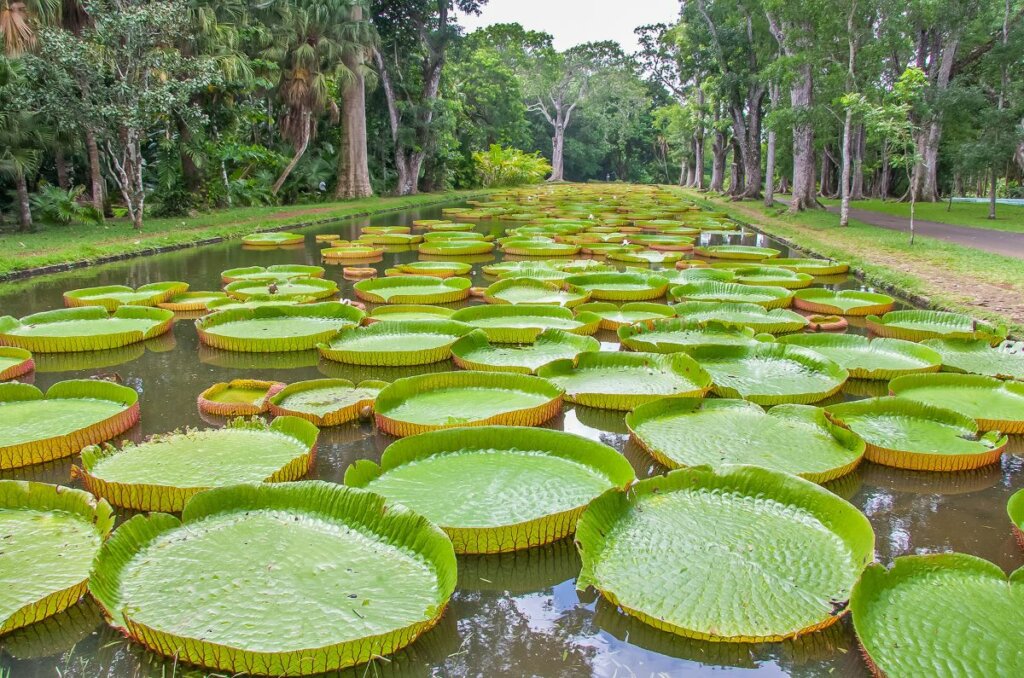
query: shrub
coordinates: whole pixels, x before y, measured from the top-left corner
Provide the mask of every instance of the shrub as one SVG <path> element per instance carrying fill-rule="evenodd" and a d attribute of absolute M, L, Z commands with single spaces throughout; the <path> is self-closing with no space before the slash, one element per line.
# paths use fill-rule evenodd
<path fill-rule="evenodd" d="M 538 153 L 528 154 L 516 148 L 504 148 L 499 145 L 491 145 L 488 152 L 474 152 L 473 159 L 476 171 L 481 184 L 486 187 L 496 187 L 540 183 L 552 170 L 550 163 Z"/>
<path fill-rule="evenodd" d="M 102 222 L 104 216 L 97 212 L 92 205 L 79 202 L 85 188 L 79 185 L 67 190 L 51 185 L 42 185 L 39 189 L 31 198 L 31 204 L 33 212 L 40 221 L 57 224 L 68 224 L 74 221 L 97 223 Z"/>

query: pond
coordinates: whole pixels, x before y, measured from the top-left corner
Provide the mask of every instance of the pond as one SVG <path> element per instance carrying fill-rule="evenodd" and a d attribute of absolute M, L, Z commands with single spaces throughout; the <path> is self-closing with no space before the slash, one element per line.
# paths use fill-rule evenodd
<path fill-rule="evenodd" d="M 624 614 L 591 591 L 578 593 L 574 584 L 581 562 L 570 540 L 502 556 L 459 556 L 458 589 L 440 624 L 402 652 L 343 673 L 352 676 L 544 675 L 549 676 L 747 675 L 869 676 L 847 619 L 821 633 L 784 643 L 753 645 L 701 642 L 658 631 Z M 232 353 L 200 345 L 192 318 L 180 316 L 170 333 L 140 345 L 88 354 L 36 355 L 37 370 L 27 378 L 43 389 L 64 379 L 114 375 L 140 394 L 142 420 L 127 436 L 134 440 L 188 426 L 203 427 L 224 422 L 198 412 L 195 397 L 212 384 L 246 376 L 288 382 L 325 377 L 393 381 L 397 378 L 453 368 L 449 362 L 410 368 L 360 367 L 321 360 L 316 351 L 271 355 Z M 998 464 L 968 473 L 928 473 L 899 470 L 867 463 L 827 487 L 865 512 L 876 532 L 878 561 L 888 565 L 895 556 L 956 550 L 989 559 L 1008 571 L 1024 564 L 1006 516 L 1005 505 L 1022 472 L 1022 458 L 1010 453 Z M 240 266 L 322 263 L 312 234 L 336 233 L 353 240 L 366 225 L 409 225 L 415 219 L 441 218 L 438 206 L 305 228 L 306 244 L 292 248 L 249 250 L 234 241 L 0 285 L 0 315 L 20 316 L 63 306 L 62 293 L 73 288 L 112 284 L 137 285 L 164 280 L 186 280 L 194 291 L 221 289 L 220 271 Z M 150 654 L 106 626 L 95 604 L 85 600 L 60 615 L 0 639 L 0 675 L 15 678 L 98 676 L 133 678 L 206 675 Z M 360 459 L 378 460 L 392 438 L 376 431 L 371 423 L 353 423 L 321 430 L 313 477 L 340 483 L 349 464 Z M 629 441 L 623 413 L 568 405 L 563 414 L 545 425 L 596 439 L 621 451 L 642 478 L 665 470 Z M 3 473 L 0 477 L 68 484 L 72 458 Z M 761 234 L 744 229 L 733 235 L 703 235 L 703 244 L 738 244 L 776 247 L 787 256 L 800 256 Z M 343 298 L 355 299 L 352 282 L 342 279 L 341 266 L 328 264 L 326 278 L 338 282 Z M 417 259 L 416 251 L 385 252 L 378 270 Z M 858 279 L 841 275 L 823 281 L 831 288 L 863 289 Z M 473 285 L 491 284 L 479 266 L 502 256 L 498 252 L 473 265 Z M 515 222 L 484 221 L 476 229 L 497 235 Z M 617 336 L 604 330 L 596 335 L 605 350 L 619 350 Z M 1010 450 L 1024 449 L 1020 440 L 1012 440 Z M 851 332 L 864 332 L 851 320 Z M 847 399 L 867 395 L 847 392 Z"/>

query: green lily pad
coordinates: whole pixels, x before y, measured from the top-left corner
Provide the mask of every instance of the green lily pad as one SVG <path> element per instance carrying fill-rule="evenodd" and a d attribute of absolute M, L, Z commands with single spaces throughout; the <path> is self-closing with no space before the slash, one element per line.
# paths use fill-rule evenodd
<path fill-rule="evenodd" d="M 464 275 L 470 272 L 472 268 L 471 264 L 455 261 L 420 261 L 416 262 L 397 264 L 396 269 L 405 274 L 410 275 L 423 275 L 444 278 Z"/>
<path fill-rule="evenodd" d="M 503 372 L 534 373 L 541 367 L 557 360 L 567 359 L 572 360 L 584 352 L 595 352 L 600 350 L 600 342 L 591 337 L 578 335 L 555 329 L 548 329 L 540 333 L 531 344 L 492 344 L 483 330 L 475 330 L 463 337 L 451 347 L 453 362 L 462 369 Z"/>
<path fill-rule="evenodd" d="M 1014 493 L 1007 502 L 1007 512 L 1013 527 L 1013 531 L 1017 542 L 1021 549 L 1024 549 L 1024 488 Z"/>
<path fill-rule="evenodd" d="M 282 382 L 250 379 L 235 379 L 228 382 L 216 383 L 202 392 L 197 399 L 197 405 L 202 412 L 219 416 L 250 416 L 262 413 L 266 410 L 268 397 L 285 386 Z"/>
<path fill-rule="evenodd" d="M 694 238 L 679 234 L 653 234 L 633 235 L 628 241 L 643 245 L 655 250 L 668 251 L 691 251 L 694 247 Z"/>
<path fill-rule="evenodd" d="M 267 282 L 244 280 L 230 283 L 223 288 L 229 296 L 243 301 L 254 297 L 261 298 L 268 296 L 280 296 L 285 298 L 306 297 L 312 299 L 322 299 L 330 297 L 338 293 L 338 286 L 336 282 L 317 278 L 291 278 L 291 279 Z"/>
<path fill-rule="evenodd" d="M 797 346 L 815 351 L 834 361 L 848 370 L 852 379 L 887 380 L 909 374 L 938 371 L 941 364 L 941 356 L 933 350 L 915 343 L 896 339 L 879 338 L 872 340 L 859 335 L 837 334 L 795 334 L 777 338 L 778 343 Z"/>
<path fill-rule="evenodd" d="M 981 431 L 999 431 L 1010 434 L 1024 433 L 1024 384 L 1011 381 L 1003 381 L 989 376 L 961 374 L 920 374 L 900 377 L 891 381 L 889 385 L 890 392 L 894 395 L 942 408 L 947 408 L 975 419 Z"/>
<path fill-rule="evenodd" d="M 77 454 L 83 446 L 108 440 L 130 429 L 139 419 L 138 394 L 131 388 L 100 380 L 70 380 L 53 384 L 45 394 L 33 385 L 15 383 L 0 384 L 0 469 L 17 468 Z"/>
<path fill-rule="evenodd" d="M 503 372 L 462 371 L 427 374 L 400 379 L 381 391 L 375 403 L 377 428 L 384 432 L 401 437 L 433 430 L 463 426 L 508 425 L 536 426 L 549 420 L 561 411 L 563 390 L 547 380 L 532 376 Z"/>
<path fill-rule="evenodd" d="M 697 281 L 671 288 L 670 293 L 672 297 L 682 301 L 733 303 L 752 303 L 768 309 L 785 308 L 792 304 L 793 292 L 781 287 L 773 286 L 761 286 L 733 283 L 724 283 L 713 281 Z"/>
<path fill-rule="evenodd" d="M 276 295 L 254 295 L 243 301 L 228 297 L 211 301 L 206 304 L 209 311 L 219 311 L 235 309 L 250 309 L 270 307 L 291 307 L 316 301 L 311 297 L 283 297 Z"/>
<path fill-rule="evenodd" d="M 424 234 L 422 239 L 426 242 L 433 242 L 459 240 L 468 240 L 489 241 L 493 239 L 493 236 L 473 231 L 441 231 L 434 230 Z M 473 228 L 472 224 L 455 224 L 461 227 Z"/>
<path fill-rule="evenodd" d="M 423 515 L 444 529 L 451 539 L 457 553 L 501 553 L 540 546 L 564 538 L 573 532 L 579 515 L 589 502 L 611 488 L 625 489 L 635 478 L 633 470 L 625 458 L 609 446 L 564 432 L 522 427 L 496 426 L 430 432 L 396 441 L 385 450 L 379 466 L 368 460 L 358 460 L 345 471 L 345 484 L 376 492 Z"/>
<path fill-rule="evenodd" d="M 487 302 L 493 304 L 508 304 L 512 305 L 529 304 L 555 305 L 570 308 L 586 302 L 590 297 L 589 291 L 564 283 L 550 283 L 527 278 L 514 278 L 497 281 L 487 288 L 484 297 Z"/>
<path fill-rule="evenodd" d="M 217 291 L 194 291 L 177 294 L 157 304 L 157 308 L 179 312 L 208 311 L 208 303 L 218 300 L 222 300 L 230 298 L 226 293 Z"/>
<path fill-rule="evenodd" d="M 156 337 L 170 330 L 175 314 L 168 310 L 137 306 L 120 306 L 110 314 L 102 307 L 90 306 L 41 312 L 18 319 L 8 316 L 0 317 L 0 342 L 36 353 L 54 353 L 88 351 L 117 348 Z"/>
<path fill-rule="evenodd" d="M 853 290 L 842 290 L 836 291 L 823 288 L 812 288 L 795 292 L 793 303 L 797 308 L 813 313 L 827 315 L 864 316 L 883 314 L 892 310 L 895 305 L 895 300 L 887 295 L 869 292 Z"/>
<path fill-rule="evenodd" d="M 869 565 L 854 588 L 850 603 L 855 629 L 870 666 L 880 676 L 1008 676 L 1024 674 L 1024 659 L 1017 650 L 1024 641 L 1024 590 L 1021 586 L 1024 569 L 1018 569 L 1008 579 L 1000 567 L 986 560 L 962 553 L 945 553 L 898 557 L 890 570 L 876 564 Z"/>
<path fill-rule="evenodd" d="M 768 310 L 756 304 L 745 303 L 699 302 L 688 302 L 672 306 L 679 317 L 690 321 L 701 322 L 714 321 L 748 327 L 758 333 L 781 334 L 802 331 L 809 323 L 803 316 L 787 309 L 778 309 Z"/>
<path fill-rule="evenodd" d="M 34 482 L 0 480 L 0 532 L 3 536 L 3 547 L 0 551 L 0 635 L 55 615 L 75 604 L 85 593 L 91 565 L 102 541 L 113 527 L 114 517 L 110 506 L 104 500 L 97 501 L 86 492 L 66 487 Z"/>
<path fill-rule="evenodd" d="M 450 303 L 463 300 L 469 297 L 470 279 L 459 277 L 440 279 L 430 276 L 403 276 L 392 278 L 378 278 L 358 281 L 353 286 L 357 296 L 362 300 L 374 303 L 395 304 L 427 304 Z"/>
<path fill-rule="evenodd" d="M 785 268 L 774 266 L 754 266 L 756 267 L 741 268 L 734 271 L 735 281 L 742 284 L 751 285 L 776 286 L 788 289 L 799 289 L 808 287 L 813 281 L 813 276 L 805 273 L 798 273 Z"/>
<path fill-rule="evenodd" d="M 698 267 L 672 271 L 660 271 L 659 274 L 667 277 L 672 286 L 688 284 L 694 282 L 722 282 L 726 283 L 735 282 L 737 276 L 733 271 L 709 267 Z"/>
<path fill-rule="evenodd" d="M 451 347 L 460 338 L 470 333 L 474 329 L 469 325 L 449 320 L 432 320 L 393 321 L 349 328 L 341 331 L 328 342 L 319 344 L 317 348 L 324 358 L 345 364 L 388 366 L 421 365 L 447 360 L 451 355 Z"/>
<path fill-rule="evenodd" d="M 942 371 L 962 373 L 978 374 L 1006 379 L 1024 380 L 1024 355 L 1019 344 L 1006 343 L 994 348 L 985 340 L 928 339 L 921 344 L 938 352 L 942 358 Z"/>
<path fill-rule="evenodd" d="M 955 471 L 975 469 L 998 461 L 1007 442 L 1007 438 L 993 431 L 979 436 L 977 424 L 972 418 L 949 409 L 939 408 L 901 397 L 879 397 L 829 406 L 825 409 L 833 420 L 857 433 L 867 443 L 866 458 L 873 462 L 898 468 L 935 471 Z"/>
<path fill-rule="evenodd" d="M 576 255 L 580 250 L 580 246 L 568 243 L 548 242 L 523 238 L 515 238 L 501 242 L 502 249 L 505 254 L 516 256 L 553 257 L 564 257 Z"/>
<path fill-rule="evenodd" d="M 649 353 L 595 352 L 580 354 L 576 361 L 562 360 L 551 363 L 538 370 L 537 374 L 564 389 L 566 400 L 586 406 L 606 409 L 629 410 L 644 403 L 664 397 L 701 397 L 709 391 L 712 385 L 710 375 L 690 357 L 682 353 L 669 355 Z"/>
<path fill-rule="evenodd" d="M 336 302 L 325 302 L 298 306 L 277 306 L 219 311 L 195 321 L 200 340 L 207 345 L 224 350 L 257 353 L 262 352 L 300 351 L 313 348 L 332 337 L 342 329 L 359 323 L 363 317 L 363 312 L 353 306 Z"/>
<path fill-rule="evenodd" d="M 418 245 L 418 250 L 421 255 L 446 256 L 460 256 L 486 254 L 490 253 L 494 248 L 494 243 L 476 239 L 448 239 L 427 241 Z"/>
<path fill-rule="evenodd" d="M 657 461 L 668 468 L 693 467 L 704 465 L 718 467 L 724 464 L 748 464 L 794 474 L 817 483 L 829 482 L 854 470 L 864 457 L 865 445 L 855 434 L 831 422 L 820 408 L 807 405 L 778 405 L 767 411 L 749 401 L 730 399 L 663 399 L 639 407 L 626 417 L 626 422 L 635 441 Z"/>
<path fill-rule="evenodd" d="M 798 273 L 806 273 L 815 276 L 828 276 L 845 274 L 850 270 L 847 263 L 824 259 L 808 258 L 774 258 L 771 262 L 772 266 L 783 267 Z"/>
<path fill-rule="evenodd" d="M 839 620 L 852 588 L 865 565 L 873 559 L 874 537 L 869 521 L 855 507 L 820 486 L 789 474 L 751 466 L 726 466 L 716 471 L 703 467 L 683 469 L 637 482 L 626 492 L 611 490 L 592 502 L 578 522 L 576 538 L 583 564 L 576 588 L 594 587 L 606 598 L 626 612 L 661 630 L 689 637 L 730 642 L 774 642 L 824 628 Z"/>
<path fill-rule="evenodd" d="M 304 242 L 304 238 L 303 234 L 284 232 L 268 232 L 249 235 L 242 238 L 243 245 L 257 247 L 275 247 L 300 244 Z"/>
<path fill-rule="evenodd" d="M 115 628 L 155 652 L 218 672 L 272 675 L 309 675 L 338 669 L 392 654 L 435 625 L 446 607 L 456 584 L 456 561 L 450 540 L 426 519 L 375 494 L 321 481 L 264 485 L 241 485 L 202 492 L 190 501 L 180 520 L 167 514 L 137 515 L 118 528 L 98 554 L 89 588 Z"/>
<path fill-rule="evenodd" d="M 523 266 L 506 272 L 500 272 L 498 276 L 500 280 L 519 278 L 524 278 L 538 280 L 551 283 L 559 283 L 574 275 L 574 274 L 554 268 L 546 262 L 538 262 L 526 261 L 527 266 Z"/>
<path fill-rule="evenodd" d="M 712 375 L 716 395 L 727 398 L 742 398 L 758 404 L 768 406 L 787 403 L 807 404 L 817 402 L 837 393 L 849 377 L 848 372 L 838 364 L 816 352 L 798 347 L 772 343 L 759 343 L 751 346 L 719 346 L 699 347 L 690 351 L 690 355 Z"/>
<path fill-rule="evenodd" d="M 719 245 L 715 246 L 699 246 L 694 249 L 695 253 L 701 256 L 713 258 L 751 260 L 761 260 L 774 258 L 780 255 L 781 251 L 776 249 L 763 247 L 738 245 Z"/>
<path fill-rule="evenodd" d="M 371 322 L 394 321 L 435 320 L 448 319 L 456 310 L 438 306 L 428 305 L 403 305 L 397 304 L 377 307 L 367 316 L 367 320 Z"/>
<path fill-rule="evenodd" d="M 255 266 L 236 268 L 226 270 L 221 273 L 222 283 L 226 284 L 240 280 L 271 280 L 301 278 L 322 278 L 325 273 L 325 268 L 319 266 L 305 265 L 281 264 L 264 267 L 260 266 Z"/>
<path fill-rule="evenodd" d="M 87 447 L 82 450 L 82 467 L 74 469 L 83 479 L 86 489 L 116 506 L 137 510 L 180 512 L 191 497 L 205 489 L 250 482 L 284 482 L 297 480 L 307 474 L 313 462 L 318 430 L 313 424 L 295 417 L 277 417 L 269 426 L 258 420 L 234 419 L 226 428 L 199 430 L 191 429 L 153 437 L 140 444 L 126 443 L 119 449 L 109 445 Z"/>
<path fill-rule="evenodd" d="M 671 318 L 652 321 L 646 325 L 642 323 L 620 327 L 617 333 L 621 344 L 630 350 L 658 353 L 670 353 L 687 352 L 695 348 L 705 346 L 737 345 L 741 346 L 755 344 L 754 331 L 750 328 L 713 321 L 696 322 L 679 318 Z"/>
<path fill-rule="evenodd" d="M 35 368 L 35 364 L 32 354 L 27 350 L 15 347 L 0 346 L 0 381 L 3 381 L 15 379 L 31 371 Z"/>
<path fill-rule="evenodd" d="M 336 426 L 363 417 L 367 410 L 372 411 L 372 407 L 377 395 L 389 383 L 375 380 L 365 380 L 357 384 L 345 379 L 317 379 L 290 384 L 272 396 L 268 401 L 270 412 L 276 416 L 289 415 L 307 420 L 318 426 Z"/>
<path fill-rule="evenodd" d="M 867 326 L 869 331 L 878 336 L 920 341 L 933 338 L 986 340 L 995 347 L 1007 337 L 1007 328 L 972 319 L 966 315 L 948 312 L 921 310 L 890 311 L 881 317 L 874 315 L 867 316 Z"/>
<path fill-rule="evenodd" d="M 519 305 L 477 305 L 458 310 L 451 316 L 452 320 L 468 324 L 483 330 L 490 341 L 501 343 L 532 343 L 540 333 L 548 329 L 556 329 L 580 335 L 591 335 L 596 332 L 601 322 L 601 318 L 589 312 L 579 311 L 574 315 L 571 309 L 556 306 L 523 304 Z"/>
<path fill-rule="evenodd" d="M 408 226 L 402 226 L 392 225 L 390 226 L 365 226 L 361 228 L 361 233 L 374 235 L 379 234 L 407 234 L 411 233 L 412 228 Z"/>
<path fill-rule="evenodd" d="M 123 305 L 145 306 L 149 307 L 154 306 L 177 294 L 187 292 L 189 288 L 188 283 L 180 282 L 160 282 L 141 286 L 134 289 L 128 286 L 118 285 L 83 288 L 69 291 L 64 293 L 63 297 L 66 307 L 99 306 L 112 311 Z"/>
<path fill-rule="evenodd" d="M 467 223 L 458 223 L 447 221 L 435 221 L 431 223 L 424 224 L 426 228 L 432 232 L 471 232 L 475 225 Z M 420 226 L 414 221 L 414 225 Z"/>
<path fill-rule="evenodd" d="M 355 242 L 373 245 L 416 245 L 423 242 L 423 237 L 417 234 L 401 233 L 371 233 L 363 232 Z"/>
<path fill-rule="evenodd" d="M 608 272 L 610 273 L 591 273 L 574 275 L 567 278 L 566 283 L 590 292 L 591 298 L 595 300 L 624 301 L 645 301 L 663 297 L 668 287 L 668 280 L 662 276 L 631 273 Z"/>
<path fill-rule="evenodd" d="M 597 256 L 605 256 L 614 253 L 623 253 L 640 252 L 645 251 L 644 245 L 637 245 L 613 242 L 588 242 L 580 245 L 582 253 Z"/>
<path fill-rule="evenodd" d="M 617 250 L 609 251 L 607 256 L 608 260 L 636 263 L 659 264 L 667 264 L 674 263 L 682 259 L 683 254 L 678 252 L 671 252 L 652 250 L 629 251 L 621 248 Z"/>
<path fill-rule="evenodd" d="M 335 243 L 330 247 L 324 248 L 321 252 L 322 258 L 329 263 L 335 260 L 374 260 L 382 256 L 384 252 L 384 246 L 371 245 L 367 243 L 347 243 L 340 245 Z"/>
<path fill-rule="evenodd" d="M 638 302 L 625 303 L 620 306 L 607 302 L 592 302 L 575 307 L 576 314 L 592 313 L 600 317 L 600 328 L 614 331 L 621 327 L 639 323 L 649 323 L 654 320 L 675 317 L 675 312 L 672 307 L 665 304 Z"/>

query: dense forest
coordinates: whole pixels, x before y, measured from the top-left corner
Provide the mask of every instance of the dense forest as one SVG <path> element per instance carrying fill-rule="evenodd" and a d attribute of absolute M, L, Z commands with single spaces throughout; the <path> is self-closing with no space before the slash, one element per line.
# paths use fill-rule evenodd
<path fill-rule="evenodd" d="M 467 33 L 458 23 L 458 14 L 484 10 L 484 0 L 219 0 L 0 0 L 0 223 L 26 231 L 36 222 L 66 223 L 124 216 L 141 229 L 145 215 L 181 215 L 221 207 L 304 202 L 550 180 L 674 183 L 770 203 L 785 192 L 792 210 L 816 208 L 820 196 L 936 201 L 953 194 L 995 197 L 1024 197 L 1024 4 L 1019 0 L 806 0 L 683 0 L 676 24 L 637 27 L 640 50 L 628 54 L 614 42 L 587 43 L 559 52 L 549 35 L 506 23 Z"/>

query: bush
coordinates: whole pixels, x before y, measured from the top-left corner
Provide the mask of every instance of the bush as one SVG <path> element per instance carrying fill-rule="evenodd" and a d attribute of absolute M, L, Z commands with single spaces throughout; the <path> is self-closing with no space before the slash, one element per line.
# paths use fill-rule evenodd
<path fill-rule="evenodd" d="M 79 202 L 85 188 L 79 185 L 67 190 L 51 185 L 42 185 L 39 189 L 31 198 L 31 206 L 34 214 L 40 221 L 57 224 L 68 224 L 74 221 L 98 223 L 103 222 L 103 215 L 97 212 L 92 205 Z"/>
<path fill-rule="evenodd" d="M 499 145 L 491 145 L 488 152 L 474 152 L 473 159 L 476 171 L 481 184 L 486 187 L 498 187 L 540 183 L 553 171 L 550 163 L 538 153 L 528 154 L 516 148 L 504 148 Z"/>

